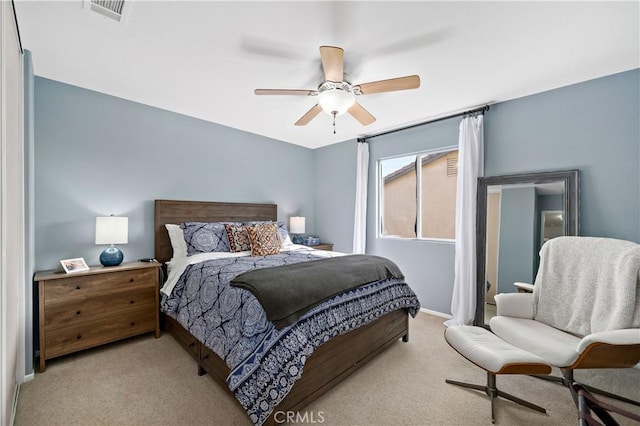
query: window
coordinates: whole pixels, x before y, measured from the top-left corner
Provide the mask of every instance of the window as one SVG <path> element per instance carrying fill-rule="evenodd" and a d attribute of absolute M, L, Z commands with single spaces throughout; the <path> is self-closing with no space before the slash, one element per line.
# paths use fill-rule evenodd
<path fill-rule="evenodd" d="M 444 150 L 426 152 L 381 160 L 378 161 L 379 173 L 379 235 L 383 237 L 433 239 L 455 239 L 455 218 L 458 162 L 458 148 L 448 148 Z"/>

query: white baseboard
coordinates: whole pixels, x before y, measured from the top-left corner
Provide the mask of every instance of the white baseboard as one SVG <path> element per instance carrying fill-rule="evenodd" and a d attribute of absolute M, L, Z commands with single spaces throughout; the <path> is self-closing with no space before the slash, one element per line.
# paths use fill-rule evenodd
<path fill-rule="evenodd" d="M 9 426 L 13 426 L 14 425 L 15 417 L 17 409 L 18 397 L 19 396 L 20 384 L 16 384 L 15 387 L 14 392 L 14 396 L 12 405 L 10 418 L 9 422 Z"/>
<path fill-rule="evenodd" d="M 453 318 L 452 315 L 443 313 L 436 311 L 431 310 L 424 308 L 420 308 L 420 311 L 431 315 L 440 317 L 444 318 L 449 319 Z"/>
<path fill-rule="evenodd" d="M 21 383 L 17 383 L 15 387 L 14 399 L 13 401 L 10 420 L 9 422 L 9 426 L 14 425 L 15 417 L 16 414 L 19 395 Z M 35 372 L 27 375 L 23 376 L 23 383 L 33 380 L 35 377 Z"/>

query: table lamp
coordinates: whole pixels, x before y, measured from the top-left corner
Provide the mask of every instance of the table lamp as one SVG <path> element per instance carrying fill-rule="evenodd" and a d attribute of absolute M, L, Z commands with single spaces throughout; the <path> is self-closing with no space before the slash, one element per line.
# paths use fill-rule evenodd
<path fill-rule="evenodd" d="M 100 263 L 104 266 L 117 266 L 123 261 L 124 256 L 121 250 L 114 246 L 114 244 L 126 244 L 128 241 L 128 217 L 117 217 L 112 215 L 107 217 L 96 217 L 95 245 L 106 244 L 111 245 L 103 251 L 100 256 Z"/>
<path fill-rule="evenodd" d="M 293 216 L 295 217 L 290 217 L 290 221 L 289 232 L 293 235 L 292 242 L 295 244 L 303 244 L 303 239 L 302 234 L 306 233 L 305 232 L 305 217 Z"/>

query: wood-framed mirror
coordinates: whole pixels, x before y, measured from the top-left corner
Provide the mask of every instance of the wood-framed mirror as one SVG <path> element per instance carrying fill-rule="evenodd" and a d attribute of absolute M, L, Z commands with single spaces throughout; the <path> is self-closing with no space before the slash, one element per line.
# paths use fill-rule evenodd
<path fill-rule="evenodd" d="M 528 285 L 515 286 L 515 282 L 533 284 L 539 264 L 539 251 L 545 240 L 561 235 L 579 235 L 579 170 L 563 170 L 484 177 L 478 178 L 477 199 L 477 299 L 474 325 L 488 327 L 489 318 L 495 315 L 494 294 L 501 293 L 523 291 L 532 291 Z"/>

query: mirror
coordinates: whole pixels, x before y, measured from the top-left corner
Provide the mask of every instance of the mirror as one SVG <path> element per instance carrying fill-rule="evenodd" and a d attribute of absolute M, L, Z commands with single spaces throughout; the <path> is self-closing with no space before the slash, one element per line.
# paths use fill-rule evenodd
<path fill-rule="evenodd" d="M 539 252 L 542 244 L 549 239 L 562 235 L 578 235 L 579 219 L 579 170 L 569 170 L 486 177 L 478 178 L 477 209 L 477 300 L 474 324 L 488 327 L 488 321 L 495 313 L 494 295 L 498 293 L 530 291 L 536 275 L 539 264 Z"/>

